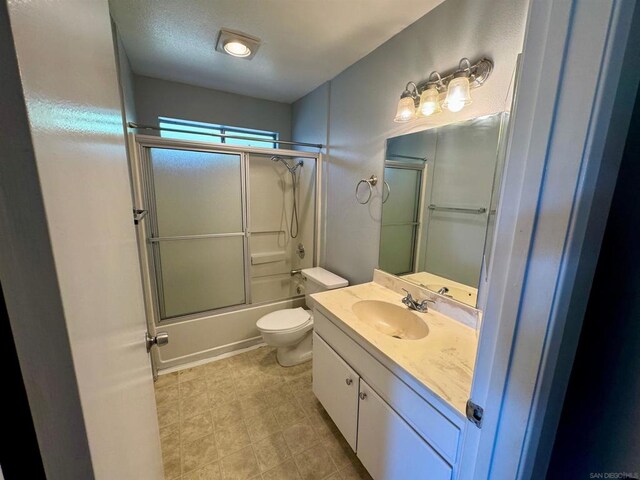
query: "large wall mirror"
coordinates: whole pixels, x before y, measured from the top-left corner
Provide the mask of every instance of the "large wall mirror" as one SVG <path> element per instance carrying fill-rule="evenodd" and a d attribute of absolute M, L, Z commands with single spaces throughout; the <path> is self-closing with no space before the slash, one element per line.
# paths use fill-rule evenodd
<path fill-rule="evenodd" d="M 509 114 L 499 113 L 387 139 L 384 173 L 382 218 L 379 265 L 381 269 L 466 304 L 476 306 L 479 281 L 491 250 L 491 242 L 504 159 L 504 140 Z"/>

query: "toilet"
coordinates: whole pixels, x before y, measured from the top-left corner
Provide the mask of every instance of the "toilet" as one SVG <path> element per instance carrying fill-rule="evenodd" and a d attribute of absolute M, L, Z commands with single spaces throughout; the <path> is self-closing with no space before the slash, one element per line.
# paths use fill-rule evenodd
<path fill-rule="evenodd" d="M 348 285 L 348 281 L 320 267 L 303 269 L 301 273 L 305 286 L 305 301 L 307 308 L 295 308 L 278 310 L 265 315 L 258 320 L 256 324 L 257 328 L 260 332 L 265 343 L 276 348 L 277 362 L 283 366 L 292 366 L 311 360 L 312 353 L 313 315 L 312 317 L 313 299 L 309 296 L 314 293 L 340 288 Z"/>

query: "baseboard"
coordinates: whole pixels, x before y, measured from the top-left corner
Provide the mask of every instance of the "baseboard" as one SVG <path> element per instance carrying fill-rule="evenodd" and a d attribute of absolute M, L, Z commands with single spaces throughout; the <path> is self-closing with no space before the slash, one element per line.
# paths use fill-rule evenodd
<path fill-rule="evenodd" d="M 169 360 L 158 364 L 158 374 L 161 375 L 184 369 L 189 368 L 230 357 L 265 345 L 261 336 L 258 336 L 240 341 L 187 355 Z"/>

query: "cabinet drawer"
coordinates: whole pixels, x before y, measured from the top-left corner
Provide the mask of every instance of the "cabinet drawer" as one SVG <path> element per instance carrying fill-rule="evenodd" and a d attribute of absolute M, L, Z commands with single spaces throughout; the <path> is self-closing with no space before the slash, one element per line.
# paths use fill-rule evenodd
<path fill-rule="evenodd" d="M 314 312 L 314 329 L 364 380 L 426 440 L 453 465 L 456 461 L 460 432 L 458 427 L 450 421 L 432 405 L 396 376 L 374 357 L 339 328 L 327 317 L 316 308 Z"/>
<path fill-rule="evenodd" d="M 315 332 L 313 338 L 313 392 L 321 403 L 351 447 L 355 452 L 356 446 L 359 377 L 356 372 L 339 357 Z"/>
<path fill-rule="evenodd" d="M 374 480 L 426 479 L 431 480 L 450 480 L 452 473 L 450 465 L 437 454 L 429 444 L 425 441 L 370 387 L 361 378 L 360 383 L 360 395 L 358 429 L 358 448 L 357 455 Z"/>

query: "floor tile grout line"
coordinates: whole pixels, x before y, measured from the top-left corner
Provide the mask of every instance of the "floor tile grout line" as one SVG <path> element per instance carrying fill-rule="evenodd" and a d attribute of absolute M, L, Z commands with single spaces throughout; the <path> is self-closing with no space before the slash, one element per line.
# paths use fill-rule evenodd
<path fill-rule="evenodd" d="M 262 370 L 264 362 L 270 352 L 264 352 L 268 355 L 252 355 L 245 359 L 239 358 L 235 363 L 242 373 L 234 372 L 233 364 L 218 370 L 214 373 L 210 373 L 200 365 L 200 371 L 194 376 L 183 382 L 201 379 L 206 385 L 207 412 L 215 434 L 218 424 L 214 419 L 214 408 L 210 385 L 214 383 L 208 379 L 216 377 L 221 381 L 230 381 L 235 399 L 225 403 L 237 402 L 240 409 L 240 419 L 249 439 L 249 444 L 254 460 L 258 463 L 255 445 L 270 436 L 280 435 L 284 438 L 285 430 L 301 423 L 309 426 L 315 437 L 314 442 L 306 449 L 294 455 L 285 439 L 285 446 L 288 456 L 285 460 L 258 474 L 254 479 L 264 479 L 265 474 L 291 460 L 298 476 L 303 477 L 295 458 L 300 454 L 317 447 L 321 448 L 329 457 L 333 470 L 325 479 L 335 474 L 341 478 L 342 473 L 333 457 L 327 448 L 327 431 L 320 427 L 327 420 L 316 417 L 314 406 L 307 404 L 307 409 L 302 399 L 313 387 L 301 378 L 310 375 L 310 368 L 300 369 L 291 375 L 277 374 L 270 379 L 273 383 L 263 379 L 252 386 L 250 380 L 244 380 L 254 376 L 258 379 L 261 374 L 273 375 L 278 372 L 268 366 Z M 287 425 L 283 426 L 282 418 L 276 417 L 275 422 L 278 428 L 262 438 L 254 440 L 249 432 L 248 420 L 264 415 L 283 402 L 282 399 L 270 400 L 267 395 L 262 399 L 270 407 L 264 413 L 259 410 L 253 415 L 245 415 L 249 410 L 242 409 L 240 403 L 246 396 L 267 391 L 273 391 L 275 395 L 278 390 L 289 397 L 290 404 L 302 413 L 302 418 L 292 424 L 285 420 Z M 179 448 L 182 449 L 182 420 L 201 413 L 183 414 L 181 399 L 180 377 L 178 374 L 178 422 Z M 239 450 L 222 457 L 218 452 L 217 460 L 197 466 L 196 470 L 217 462 L 220 469 L 223 459 Z M 181 458 L 181 474 L 184 475 Z M 258 366 L 252 365 L 251 362 L 258 362 Z M 300 388 L 299 392 L 293 389 Z M 182 450 L 179 455 L 183 455 Z"/>

